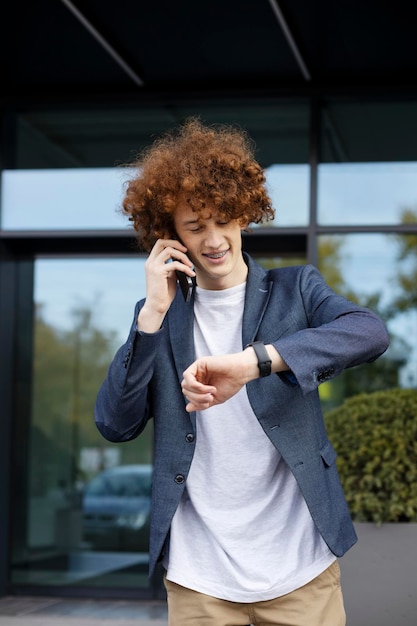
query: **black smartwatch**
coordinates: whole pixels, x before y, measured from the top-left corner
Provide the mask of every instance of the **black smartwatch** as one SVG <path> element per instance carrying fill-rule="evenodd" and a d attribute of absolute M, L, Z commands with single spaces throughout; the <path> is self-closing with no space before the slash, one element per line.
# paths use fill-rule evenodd
<path fill-rule="evenodd" d="M 270 358 L 263 342 L 261 341 L 256 341 L 248 344 L 246 347 L 252 347 L 256 354 L 258 361 L 258 366 L 260 373 L 260 377 L 265 377 L 271 375 L 271 364 L 272 362 Z"/>

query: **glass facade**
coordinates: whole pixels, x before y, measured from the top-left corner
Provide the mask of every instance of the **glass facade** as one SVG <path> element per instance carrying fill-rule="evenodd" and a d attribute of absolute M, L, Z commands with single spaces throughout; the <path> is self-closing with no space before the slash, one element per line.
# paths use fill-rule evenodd
<path fill-rule="evenodd" d="M 125 218 L 119 212 L 126 172 L 121 166 L 156 135 L 177 124 L 165 108 L 155 107 L 108 111 L 38 111 L 15 115 L 15 157 L 2 172 L 1 215 L 1 270 L 3 386 L 7 446 L 11 443 L 8 589 L 63 593 L 70 586 L 73 593 L 107 588 L 115 594 L 151 597 L 161 593 L 161 579 L 147 580 L 149 489 L 152 473 L 152 424 L 137 441 L 117 445 L 106 442 L 95 428 L 93 414 L 96 393 L 114 353 L 128 334 L 135 302 L 145 295 L 144 257 L 133 245 Z M 417 388 L 417 194 L 416 189 L 417 147 L 408 130 L 417 123 L 417 102 L 406 101 L 383 102 L 323 99 L 318 111 L 316 100 L 300 99 L 251 102 L 214 101 L 205 105 L 178 105 L 177 118 L 198 114 L 206 121 L 235 123 L 246 129 L 256 142 L 257 154 L 266 171 L 267 183 L 276 212 L 274 223 L 256 228 L 244 240 L 244 247 L 266 267 L 309 262 L 316 263 L 333 289 L 376 311 L 386 320 L 392 339 L 388 352 L 373 365 L 356 368 L 319 388 L 324 409 L 332 408 L 354 393 L 398 386 Z"/>
<path fill-rule="evenodd" d="M 321 225 L 357 226 L 362 225 L 385 225 L 401 223 L 404 219 L 404 213 L 408 208 L 417 207 L 417 192 L 415 182 L 417 175 L 417 161 L 412 162 L 366 163 L 346 163 L 322 164 L 319 169 L 318 220 Z"/>
<path fill-rule="evenodd" d="M 2 228 L 6 230 L 87 230 L 124 228 L 127 224 L 118 211 L 121 202 L 125 172 L 116 168 L 66 168 L 58 169 L 4 170 L 2 177 Z"/>

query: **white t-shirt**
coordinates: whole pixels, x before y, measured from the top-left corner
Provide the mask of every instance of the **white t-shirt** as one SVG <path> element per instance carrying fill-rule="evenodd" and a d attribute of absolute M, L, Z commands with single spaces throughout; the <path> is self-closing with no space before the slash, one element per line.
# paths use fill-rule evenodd
<path fill-rule="evenodd" d="M 245 387 L 227 402 L 197 413 L 196 449 L 182 499 L 172 521 L 169 559 L 167 563 L 167 578 L 178 584 L 218 598 L 239 602 L 251 602 L 267 600 L 286 594 L 302 586 L 324 571 L 335 559 L 316 528 L 294 477 L 283 459 L 266 435 L 252 410 Z M 229 289 L 218 291 L 196 289 L 194 338 L 197 357 L 242 351 L 242 321 L 246 283 Z"/>

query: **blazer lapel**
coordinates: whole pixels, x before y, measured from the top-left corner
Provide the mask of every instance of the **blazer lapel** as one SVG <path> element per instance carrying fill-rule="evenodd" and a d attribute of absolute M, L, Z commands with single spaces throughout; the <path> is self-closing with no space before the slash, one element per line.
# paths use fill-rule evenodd
<path fill-rule="evenodd" d="M 242 328 L 242 336 L 243 348 L 249 343 L 255 340 L 260 325 L 269 301 L 273 282 L 268 279 L 268 272 L 252 260 L 248 255 L 244 254 L 245 260 L 249 268 L 245 299 L 245 305 Z"/>
<path fill-rule="evenodd" d="M 176 296 L 172 303 L 166 318 L 169 330 L 169 335 L 172 348 L 173 356 L 179 379 L 181 381 L 184 370 L 195 360 L 193 333 L 194 311 L 194 293 L 189 303 L 185 302 L 179 290 Z"/>

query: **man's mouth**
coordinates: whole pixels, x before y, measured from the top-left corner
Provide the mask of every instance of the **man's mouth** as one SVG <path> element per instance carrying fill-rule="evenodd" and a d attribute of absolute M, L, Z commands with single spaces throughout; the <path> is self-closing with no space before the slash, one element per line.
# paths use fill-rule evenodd
<path fill-rule="evenodd" d="M 207 253 L 202 255 L 212 259 L 218 259 L 223 257 L 227 254 L 228 250 L 225 250 L 225 251 L 214 253 Z"/>

